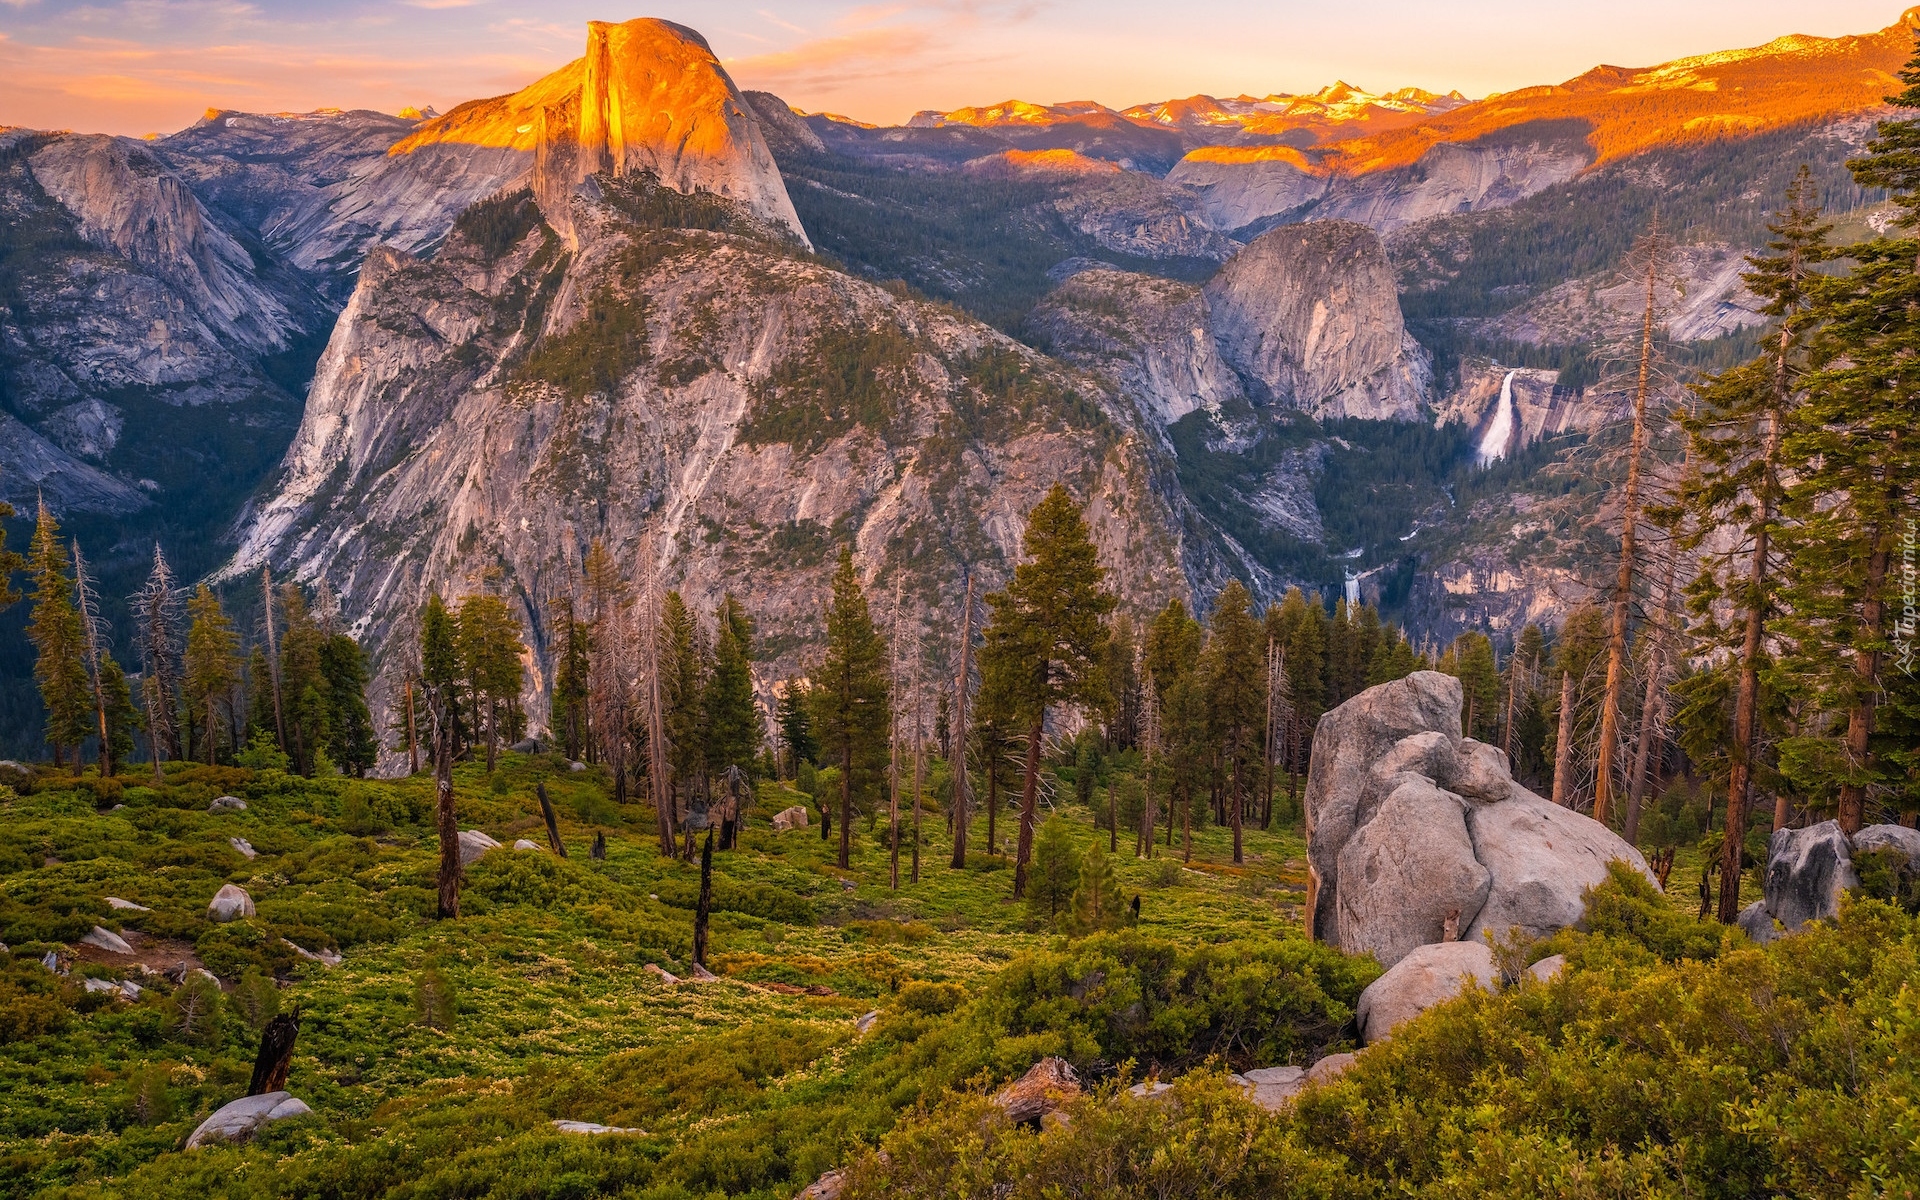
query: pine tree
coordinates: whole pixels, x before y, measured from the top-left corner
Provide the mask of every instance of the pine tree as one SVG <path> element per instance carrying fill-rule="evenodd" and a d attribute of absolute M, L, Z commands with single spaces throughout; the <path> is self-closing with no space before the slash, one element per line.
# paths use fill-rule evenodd
<path fill-rule="evenodd" d="M 289 745 L 287 749 L 297 773 L 308 776 L 321 774 L 330 762 L 325 752 L 331 738 L 329 692 L 321 670 L 320 648 L 324 637 L 307 604 L 300 585 L 287 582 L 279 592 L 279 605 L 284 616 L 284 628 L 280 634 L 278 673 Z"/>
<path fill-rule="evenodd" d="M 365 698 L 367 672 L 364 654 L 356 641 L 343 631 L 326 636 L 320 646 L 320 673 L 325 686 L 329 733 L 327 753 L 337 768 L 352 776 L 362 776 L 375 765 L 378 752 L 373 720 Z"/>
<path fill-rule="evenodd" d="M 432 711 L 432 721 L 446 723 L 448 739 L 457 752 L 462 704 L 464 673 L 460 657 L 458 630 L 454 616 L 438 593 L 430 593 L 425 603 L 420 624 L 420 680 Z"/>
<path fill-rule="evenodd" d="M 1463 693 L 1463 720 L 1465 735 L 1486 742 L 1497 742 L 1501 716 L 1502 687 L 1490 638 L 1476 631 L 1467 631 L 1458 636 L 1441 658 L 1435 669 L 1460 679 Z"/>
<path fill-rule="evenodd" d="M 495 768 L 502 721 L 512 723 L 512 715 L 517 709 L 524 673 L 522 658 L 525 652 L 519 620 L 500 597 L 487 593 L 474 593 L 463 600 L 456 614 L 457 640 L 477 735 L 484 727 L 487 771 Z"/>
<path fill-rule="evenodd" d="M 1825 234 L 1809 170 L 1804 165 L 1789 190 L 1785 209 L 1771 222 L 1770 254 L 1750 256 L 1744 279 L 1776 324 L 1769 346 L 1757 359 L 1696 384 L 1697 408 L 1683 420 L 1696 473 L 1688 489 L 1692 533 L 1681 544 L 1702 559 L 1690 593 L 1696 639 L 1729 645 L 1739 662 L 1731 747 L 1725 852 L 1733 857 L 1731 872 L 1722 864 L 1721 919 L 1731 921 L 1738 911 L 1739 865 L 1756 756 L 1762 674 L 1767 668 L 1767 629 L 1779 606 L 1775 541 L 1780 535 L 1783 492 L 1783 436 L 1798 404 L 1815 269 L 1826 256 Z M 1724 604 L 1740 615 L 1731 629 L 1723 629 L 1716 615 Z M 1729 550 L 1719 550 L 1728 531 L 1737 531 L 1740 539 Z"/>
<path fill-rule="evenodd" d="M 1070 901 L 1071 923 L 1074 934 L 1084 934 L 1119 928 L 1125 921 L 1127 910 L 1121 898 L 1120 886 L 1109 852 L 1096 841 L 1080 857 L 1077 883 Z"/>
<path fill-rule="evenodd" d="M 1805 400 L 1794 410 L 1784 442 L 1787 461 L 1807 465 L 1789 487 L 1782 508 L 1792 523 L 1782 534 L 1790 563 L 1784 596 L 1790 616 L 1779 624 L 1793 650 L 1794 686 L 1845 723 L 1833 734 L 1817 728 L 1781 747 L 1789 773 L 1804 789 L 1837 786 L 1838 823 L 1849 834 L 1862 826 L 1869 789 L 1885 781 L 1873 752 L 1876 710 L 1886 689 L 1880 675 L 1889 645 L 1896 541 L 1913 538 L 1916 481 L 1920 471 L 1920 281 L 1920 118 L 1881 122 L 1865 156 L 1848 164 L 1860 186 L 1887 189 L 1902 214 L 1888 234 L 1832 252 L 1851 262 L 1848 274 L 1817 281 L 1810 320 L 1820 325 L 1811 341 Z M 1890 101 L 1901 109 L 1920 109 L 1920 53 L 1901 72 L 1907 87 Z M 1723 879 L 1721 913 L 1726 917 L 1728 886 Z"/>
<path fill-rule="evenodd" d="M 887 676 L 888 648 L 873 624 L 868 601 L 859 583 L 850 549 L 843 548 L 833 580 L 831 600 L 826 615 L 826 652 L 812 688 L 813 727 L 824 757 L 840 768 L 840 819 L 838 865 L 843 870 L 850 866 L 851 830 L 854 796 L 876 789 L 885 770 L 890 729 L 890 701 Z"/>
<path fill-rule="evenodd" d="M 578 618 L 572 597 L 568 596 L 557 605 L 553 621 L 559 644 L 553 688 L 553 733 L 560 741 L 566 757 L 571 760 L 581 760 L 589 735 L 589 719 L 590 638 L 586 626 Z"/>
<path fill-rule="evenodd" d="M 1137 745 L 1140 718 L 1141 690 L 1136 664 L 1137 640 L 1131 618 L 1125 611 L 1115 612 L 1107 642 L 1107 651 L 1102 667 L 1105 676 L 1109 702 L 1105 716 L 1106 744 L 1112 751 L 1131 749 Z"/>
<path fill-rule="evenodd" d="M 1105 695 L 1100 669 L 1107 636 L 1106 619 L 1117 603 L 1101 586 L 1105 575 L 1081 511 L 1063 485 L 1055 485 L 1030 514 L 1023 540 L 1024 557 L 1005 588 L 986 597 L 992 615 L 982 654 L 983 677 L 996 697 L 996 707 L 1025 726 L 1027 739 L 1021 822 L 1015 869 L 1014 896 L 1024 895 L 1038 802 L 1038 780 L 1047 711 L 1058 704 L 1078 704 L 1097 710 Z"/>
<path fill-rule="evenodd" d="M 1064 916 L 1071 914 L 1074 895 L 1080 880 L 1081 855 L 1074 842 L 1070 827 L 1060 817 L 1052 817 L 1039 830 L 1031 885 L 1024 896 L 1030 916 L 1052 927 Z"/>
<path fill-rule="evenodd" d="M 124 670 L 109 653 L 102 657 L 100 672 L 102 703 L 108 753 L 104 756 L 109 763 L 124 763 L 130 759 L 135 749 L 134 735 L 143 725 L 140 711 L 134 704 L 130 684 Z"/>
<path fill-rule="evenodd" d="M 759 750 L 763 739 L 760 711 L 755 701 L 751 671 L 754 629 L 752 621 L 736 597 L 730 592 L 725 595 L 715 615 L 713 671 L 705 692 L 710 769 L 718 773 L 735 766 L 751 778 L 756 770 Z"/>
<path fill-rule="evenodd" d="M 1222 760 L 1230 786 L 1227 817 L 1233 833 L 1233 862 L 1242 864 L 1244 813 L 1258 775 L 1256 765 L 1263 741 L 1267 695 L 1263 632 L 1251 613 L 1251 597 L 1238 580 L 1229 581 L 1216 599 L 1201 667 L 1205 682 L 1212 745 Z"/>
<path fill-rule="evenodd" d="M 160 780 L 162 755 L 178 759 L 183 756 L 176 706 L 179 701 L 179 589 L 172 571 L 157 542 L 149 578 L 131 600 L 142 673 L 142 698 L 156 780 Z"/>
<path fill-rule="evenodd" d="M 224 724 L 236 742 L 240 731 L 233 727 L 233 694 L 239 683 L 239 638 L 214 592 L 202 583 L 188 604 L 189 630 L 186 643 L 182 688 L 184 705 L 199 719 L 206 763 L 216 763 L 218 735 Z"/>
<path fill-rule="evenodd" d="M 788 770 L 796 776 L 802 762 L 818 764 L 819 747 L 812 733 L 808 684 L 803 678 L 789 678 L 782 687 L 776 711 L 776 723 L 780 731 L 782 750 L 786 758 Z"/>
<path fill-rule="evenodd" d="M 85 636 L 81 616 L 74 604 L 72 581 L 67 577 L 68 559 L 57 523 L 43 500 L 39 507 L 36 527 L 27 558 L 33 586 L 33 604 L 27 632 L 36 650 L 35 677 L 46 713 L 46 734 L 56 768 L 62 764 L 63 747 L 73 747 L 75 771 L 79 768 L 79 747 L 92 730 L 94 708 L 84 658 Z"/>
<path fill-rule="evenodd" d="M 707 711 L 704 694 L 710 670 L 701 629 L 677 590 L 665 594 L 660 623 L 662 702 L 670 765 L 683 812 L 690 812 L 706 795 L 709 764 Z M 694 830 L 690 822 L 686 829 L 686 846 L 690 856 Z"/>
<path fill-rule="evenodd" d="M 81 623 L 85 661 L 91 687 L 98 747 L 97 769 L 100 779 L 112 778 L 116 767 L 116 739 L 109 729 L 108 703 L 104 669 L 112 660 L 106 645 L 106 631 L 98 615 L 98 602 L 77 539 L 70 544 L 74 571 L 74 596 Z M 113 670 L 118 672 L 118 665 L 113 663 Z"/>

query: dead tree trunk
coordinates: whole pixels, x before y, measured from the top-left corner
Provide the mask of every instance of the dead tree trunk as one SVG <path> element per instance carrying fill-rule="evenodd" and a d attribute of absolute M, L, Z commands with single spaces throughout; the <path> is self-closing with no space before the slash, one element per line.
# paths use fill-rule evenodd
<path fill-rule="evenodd" d="M 459 897 L 462 880 L 462 868 L 452 779 L 453 737 L 451 721 L 445 713 L 436 713 L 434 757 L 436 789 L 437 823 L 440 857 L 438 877 L 438 915 L 442 920 L 459 917 Z"/>
<path fill-rule="evenodd" d="M 1572 745 L 1572 704 L 1573 696 L 1570 672 L 1563 670 L 1552 799 L 1553 804 L 1565 807 L 1570 805 Z"/>
<path fill-rule="evenodd" d="M 263 1031 L 247 1093 L 251 1097 L 285 1090 L 299 1029 L 297 1009 L 293 1015 L 279 1014 L 270 1019 Z"/>
<path fill-rule="evenodd" d="M 960 646 L 959 664 L 955 685 L 954 719 L 950 753 L 953 769 L 953 793 L 951 806 L 954 826 L 954 844 L 951 867 L 962 870 L 966 864 L 968 828 L 971 816 L 968 796 L 966 762 L 968 741 L 967 728 L 967 706 L 970 665 L 971 621 L 973 602 L 973 580 L 970 571 L 967 576 Z"/>
<path fill-rule="evenodd" d="M 696 910 L 692 957 L 695 964 L 704 969 L 706 965 L 709 920 L 711 908 L 711 874 L 714 837 L 712 822 L 708 823 L 701 853 L 700 886 Z"/>
<path fill-rule="evenodd" d="M 536 793 L 547 830 L 550 846 L 558 857 L 567 858 L 567 853 L 557 827 L 556 815 L 544 785 L 544 781 L 537 781 L 536 786 Z"/>

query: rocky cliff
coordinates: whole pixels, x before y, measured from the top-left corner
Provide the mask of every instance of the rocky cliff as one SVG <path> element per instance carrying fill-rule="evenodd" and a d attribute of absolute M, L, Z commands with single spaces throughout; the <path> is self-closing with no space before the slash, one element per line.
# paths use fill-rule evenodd
<path fill-rule="evenodd" d="M 744 206 L 707 195 L 692 212 L 646 178 L 601 178 L 570 201 L 579 247 L 570 251 L 527 200 L 519 237 L 496 258 L 458 228 L 431 260 L 384 249 L 371 256 L 317 372 L 306 416 L 271 497 L 248 519 L 233 573 L 263 564 L 336 591 L 385 666 L 405 653 L 388 638 L 434 589 L 458 595 L 488 582 L 513 598 L 536 651 L 530 701 L 542 711 L 550 602 L 578 587 L 580 556 L 598 538 L 636 586 L 656 579 L 708 610 L 725 590 L 740 592 L 761 629 L 764 679 L 803 668 L 837 546 L 849 543 L 881 597 L 902 586 L 936 644 L 950 627 L 959 576 L 969 568 L 990 586 L 1016 555 L 1025 512 L 1056 481 L 1084 496 L 1103 556 L 1125 594 L 1154 597 L 1185 593 L 1179 518 L 1154 487 L 1143 440 L 1127 410 L 1099 385 L 946 308 L 903 298 L 798 256 Z"/>

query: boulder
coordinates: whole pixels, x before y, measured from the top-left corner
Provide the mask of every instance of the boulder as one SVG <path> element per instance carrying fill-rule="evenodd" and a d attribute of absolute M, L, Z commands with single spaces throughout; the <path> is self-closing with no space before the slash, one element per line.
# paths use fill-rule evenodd
<path fill-rule="evenodd" d="M 877 1021 L 881 1015 L 881 1010 L 871 1010 L 856 1019 L 856 1033 L 865 1034 Z"/>
<path fill-rule="evenodd" d="M 1004 1110 L 1013 1123 L 1037 1122 L 1079 1096 L 1081 1091 L 1077 1075 L 1065 1060 L 1050 1056 L 1040 1060 L 1024 1075 L 995 1096 L 993 1102 Z"/>
<path fill-rule="evenodd" d="M 249 860 L 256 858 L 258 853 L 255 849 L 246 839 L 235 836 L 228 839 L 231 846 Z"/>
<path fill-rule="evenodd" d="M 113 909 L 120 910 L 146 912 L 153 911 L 148 907 L 117 897 L 109 896 L 104 898 L 106 903 Z"/>
<path fill-rule="evenodd" d="M 1313 737 L 1312 760 L 1303 800 L 1309 851 L 1309 933 L 1316 938 L 1331 939 L 1335 932 L 1339 853 L 1356 828 L 1357 811 L 1373 765 L 1402 739 L 1418 733 L 1439 732 L 1453 745 L 1460 741 L 1462 693 L 1458 679 L 1437 672 L 1422 671 L 1358 694 L 1321 717 Z"/>
<path fill-rule="evenodd" d="M 479 830 L 463 830 L 458 835 L 460 863 L 462 867 L 468 866 L 490 850 L 498 848 L 501 844 Z"/>
<path fill-rule="evenodd" d="M 1879 824 L 1862 828 L 1849 839 L 1852 852 L 1856 854 L 1882 849 L 1895 849 L 1901 851 L 1916 868 L 1920 868 L 1920 830 L 1892 824 Z"/>
<path fill-rule="evenodd" d="M 1128 1088 L 1127 1094 L 1137 1099 L 1156 1099 L 1172 1090 L 1171 1084 L 1155 1080 L 1147 1080 Z"/>
<path fill-rule="evenodd" d="M 326 967 L 338 966 L 343 960 L 342 955 L 335 951 L 324 949 L 318 952 L 311 952 L 283 937 L 280 941 L 302 958 L 322 963 Z"/>
<path fill-rule="evenodd" d="M 795 1200 L 837 1200 L 845 1190 L 846 1182 L 845 1171 L 836 1169 L 822 1174 L 815 1182 L 809 1185 L 796 1196 Z"/>
<path fill-rule="evenodd" d="M 1756 944 L 1764 945 L 1774 940 L 1780 935 L 1772 914 L 1768 912 L 1765 900 L 1758 900 L 1749 905 L 1739 913 L 1735 923 Z"/>
<path fill-rule="evenodd" d="M 1841 895 L 1860 884 L 1851 862 L 1851 846 L 1836 821 L 1829 820 L 1803 829 L 1776 829 L 1770 840 L 1764 891 L 1766 910 L 1791 933 L 1810 920 L 1831 920 L 1838 914 Z"/>
<path fill-rule="evenodd" d="M 1542 959 L 1525 968 L 1524 976 L 1543 983 L 1550 982 L 1564 974 L 1568 965 L 1565 955 L 1557 954 Z"/>
<path fill-rule="evenodd" d="M 785 831 L 798 828 L 806 828 L 809 823 L 809 810 L 805 807 L 796 805 L 787 808 L 774 815 L 772 819 L 773 828 L 777 831 Z"/>
<path fill-rule="evenodd" d="M 1278 1111 L 1305 1086 L 1306 1070 L 1297 1066 L 1285 1065 L 1246 1071 L 1242 1077 L 1249 1099 L 1256 1105 L 1270 1112 Z"/>
<path fill-rule="evenodd" d="M 310 1114 L 312 1110 L 303 1102 L 283 1090 L 246 1097 L 227 1103 L 200 1124 L 189 1137 L 185 1148 L 196 1148 L 210 1141 L 244 1142 L 252 1139 L 261 1127 L 271 1122 Z"/>
<path fill-rule="evenodd" d="M 256 915 L 255 905 L 250 896 L 244 889 L 232 884 L 225 884 L 216 893 L 209 905 L 208 914 L 211 920 L 222 923 L 243 918 L 250 918 Z"/>
<path fill-rule="evenodd" d="M 539 754 L 542 748 L 540 741 L 534 738 L 527 738 L 512 744 L 507 748 L 512 752 L 526 754 Z"/>
<path fill-rule="evenodd" d="M 587 770 L 586 763 L 579 761 L 574 761 L 569 764 L 568 768 L 570 772 L 583 772 Z"/>
<path fill-rule="evenodd" d="M 513 849 L 517 851 L 539 851 L 544 848 L 531 840 L 523 839 L 517 839 L 513 845 Z"/>
<path fill-rule="evenodd" d="M 1488 932 L 1503 939 L 1514 926 L 1531 938 L 1540 938 L 1579 923 L 1585 915 L 1585 891 L 1606 881 L 1608 864 L 1616 859 L 1625 861 L 1658 888 L 1659 884 L 1638 851 L 1605 826 L 1584 815 L 1556 805 L 1515 785 L 1509 798 L 1500 803 L 1471 805 L 1466 818 L 1477 856 L 1493 877 L 1487 901 L 1471 925 L 1462 930 L 1462 940 L 1480 942 Z"/>
<path fill-rule="evenodd" d="M 635 1127 L 615 1127 L 589 1122 L 555 1119 L 549 1123 L 559 1132 L 584 1135 L 622 1134 L 645 1135 L 645 1130 Z"/>
<path fill-rule="evenodd" d="M 131 981 L 117 981 L 89 978 L 82 981 L 84 990 L 91 993 L 111 993 L 122 999 L 129 1001 L 136 1000 L 143 990 L 138 984 Z"/>
<path fill-rule="evenodd" d="M 1470 981 L 1490 990 L 1498 977 L 1490 948 L 1481 941 L 1443 943 L 1421 946 L 1409 953 L 1362 992 L 1355 1010 L 1364 1043 L 1371 1044 L 1386 1039 L 1394 1028 L 1430 1008 L 1458 996 Z"/>
<path fill-rule="evenodd" d="M 1448 924 L 1456 932 L 1475 918 L 1488 898 L 1491 875 L 1475 857 L 1475 844 L 1469 836 L 1465 801 L 1421 776 L 1401 773 L 1402 782 L 1346 844 L 1338 858 L 1336 942 L 1349 953 L 1372 953 L 1389 968 L 1418 946 L 1447 940 Z"/>
<path fill-rule="evenodd" d="M 118 934 L 96 925 L 85 935 L 80 940 L 82 944 L 90 945 L 117 955 L 132 955 L 134 951 L 130 944 Z"/>
<path fill-rule="evenodd" d="M 209 805 L 207 810 L 210 814 L 226 811 L 244 811 L 249 807 L 245 801 L 237 797 L 229 795 L 223 795 L 214 799 Z"/>
<path fill-rule="evenodd" d="M 1497 803 L 1510 799 L 1516 789 L 1507 755 L 1499 748 L 1464 737 L 1457 748 L 1454 773 L 1450 776 L 1441 776 L 1440 781 L 1467 799 L 1483 803 Z"/>
<path fill-rule="evenodd" d="M 1354 1053 L 1337 1053 L 1323 1057 L 1306 1072 L 1306 1083 L 1314 1085 L 1322 1085 L 1338 1077 L 1350 1067 L 1357 1057 Z"/>

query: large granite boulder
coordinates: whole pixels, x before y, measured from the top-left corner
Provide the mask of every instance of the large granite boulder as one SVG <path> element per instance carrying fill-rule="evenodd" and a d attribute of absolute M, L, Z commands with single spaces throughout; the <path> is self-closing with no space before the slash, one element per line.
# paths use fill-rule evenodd
<path fill-rule="evenodd" d="M 256 916 L 255 904 L 245 889 L 232 884 L 225 884 L 216 893 L 210 902 L 208 912 L 210 919 L 221 923 Z"/>
<path fill-rule="evenodd" d="M 1860 886 L 1851 861 L 1852 847 L 1836 821 L 1829 820 L 1806 828 L 1775 830 L 1770 840 L 1764 888 L 1766 910 L 1789 931 L 1794 931 L 1810 920 L 1830 920 L 1838 915 L 1841 897 L 1849 889 Z"/>
<path fill-rule="evenodd" d="M 201 1123 L 188 1138 L 186 1149 L 196 1148 L 210 1141 L 244 1142 L 252 1139 L 261 1127 L 271 1122 L 310 1114 L 312 1110 L 303 1102 L 284 1090 L 246 1097 L 227 1103 Z"/>
<path fill-rule="evenodd" d="M 782 832 L 798 828 L 807 828 L 809 821 L 809 813 L 807 807 L 795 805 L 784 809 L 773 816 L 772 823 L 774 830 Z"/>
<path fill-rule="evenodd" d="M 479 830 L 465 830 L 458 833 L 459 859 L 462 867 L 470 865 L 490 850 L 500 848 L 500 843 Z"/>
<path fill-rule="evenodd" d="M 1451 744 L 1459 743 L 1462 694 L 1457 678 L 1425 670 L 1369 689 L 1323 715 L 1314 732 L 1311 768 L 1304 795 L 1304 814 L 1309 847 L 1309 932 L 1328 941 L 1335 937 L 1338 856 L 1356 826 L 1359 805 L 1373 765 L 1402 739 L 1419 733 L 1440 732 Z"/>
<path fill-rule="evenodd" d="M 1920 830 L 1892 824 L 1880 824 L 1862 828 L 1849 839 L 1851 851 L 1855 854 L 1884 849 L 1893 849 L 1905 854 L 1911 864 L 1920 867 Z"/>
<path fill-rule="evenodd" d="M 1428 1009 L 1460 994 L 1469 982 L 1490 990 L 1496 986 L 1497 972 L 1490 947 L 1482 942 L 1449 942 L 1420 946 L 1409 953 L 1363 991 L 1355 1008 L 1363 1042 L 1369 1044 L 1384 1040 L 1394 1028 Z"/>
<path fill-rule="evenodd" d="M 1324 715 L 1316 732 L 1305 802 L 1309 845 L 1309 932 L 1348 951 L 1372 953 L 1390 969 L 1417 947 L 1457 940 L 1476 942 L 1507 937 L 1515 927 L 1534 939 L 1580 922 L 1587 890 L 1605 881 L 1609 862 L 1622 860 L 1657 884 L 1640 853 L 1606 827 L 1579 813 L 1552 804 L 1515 783 L 1503 751 L 1460 735 L 1461 689 L 1456 678 L 1435 672 L 1417 672 L 1401 680 L 1371 688 Z"/>

